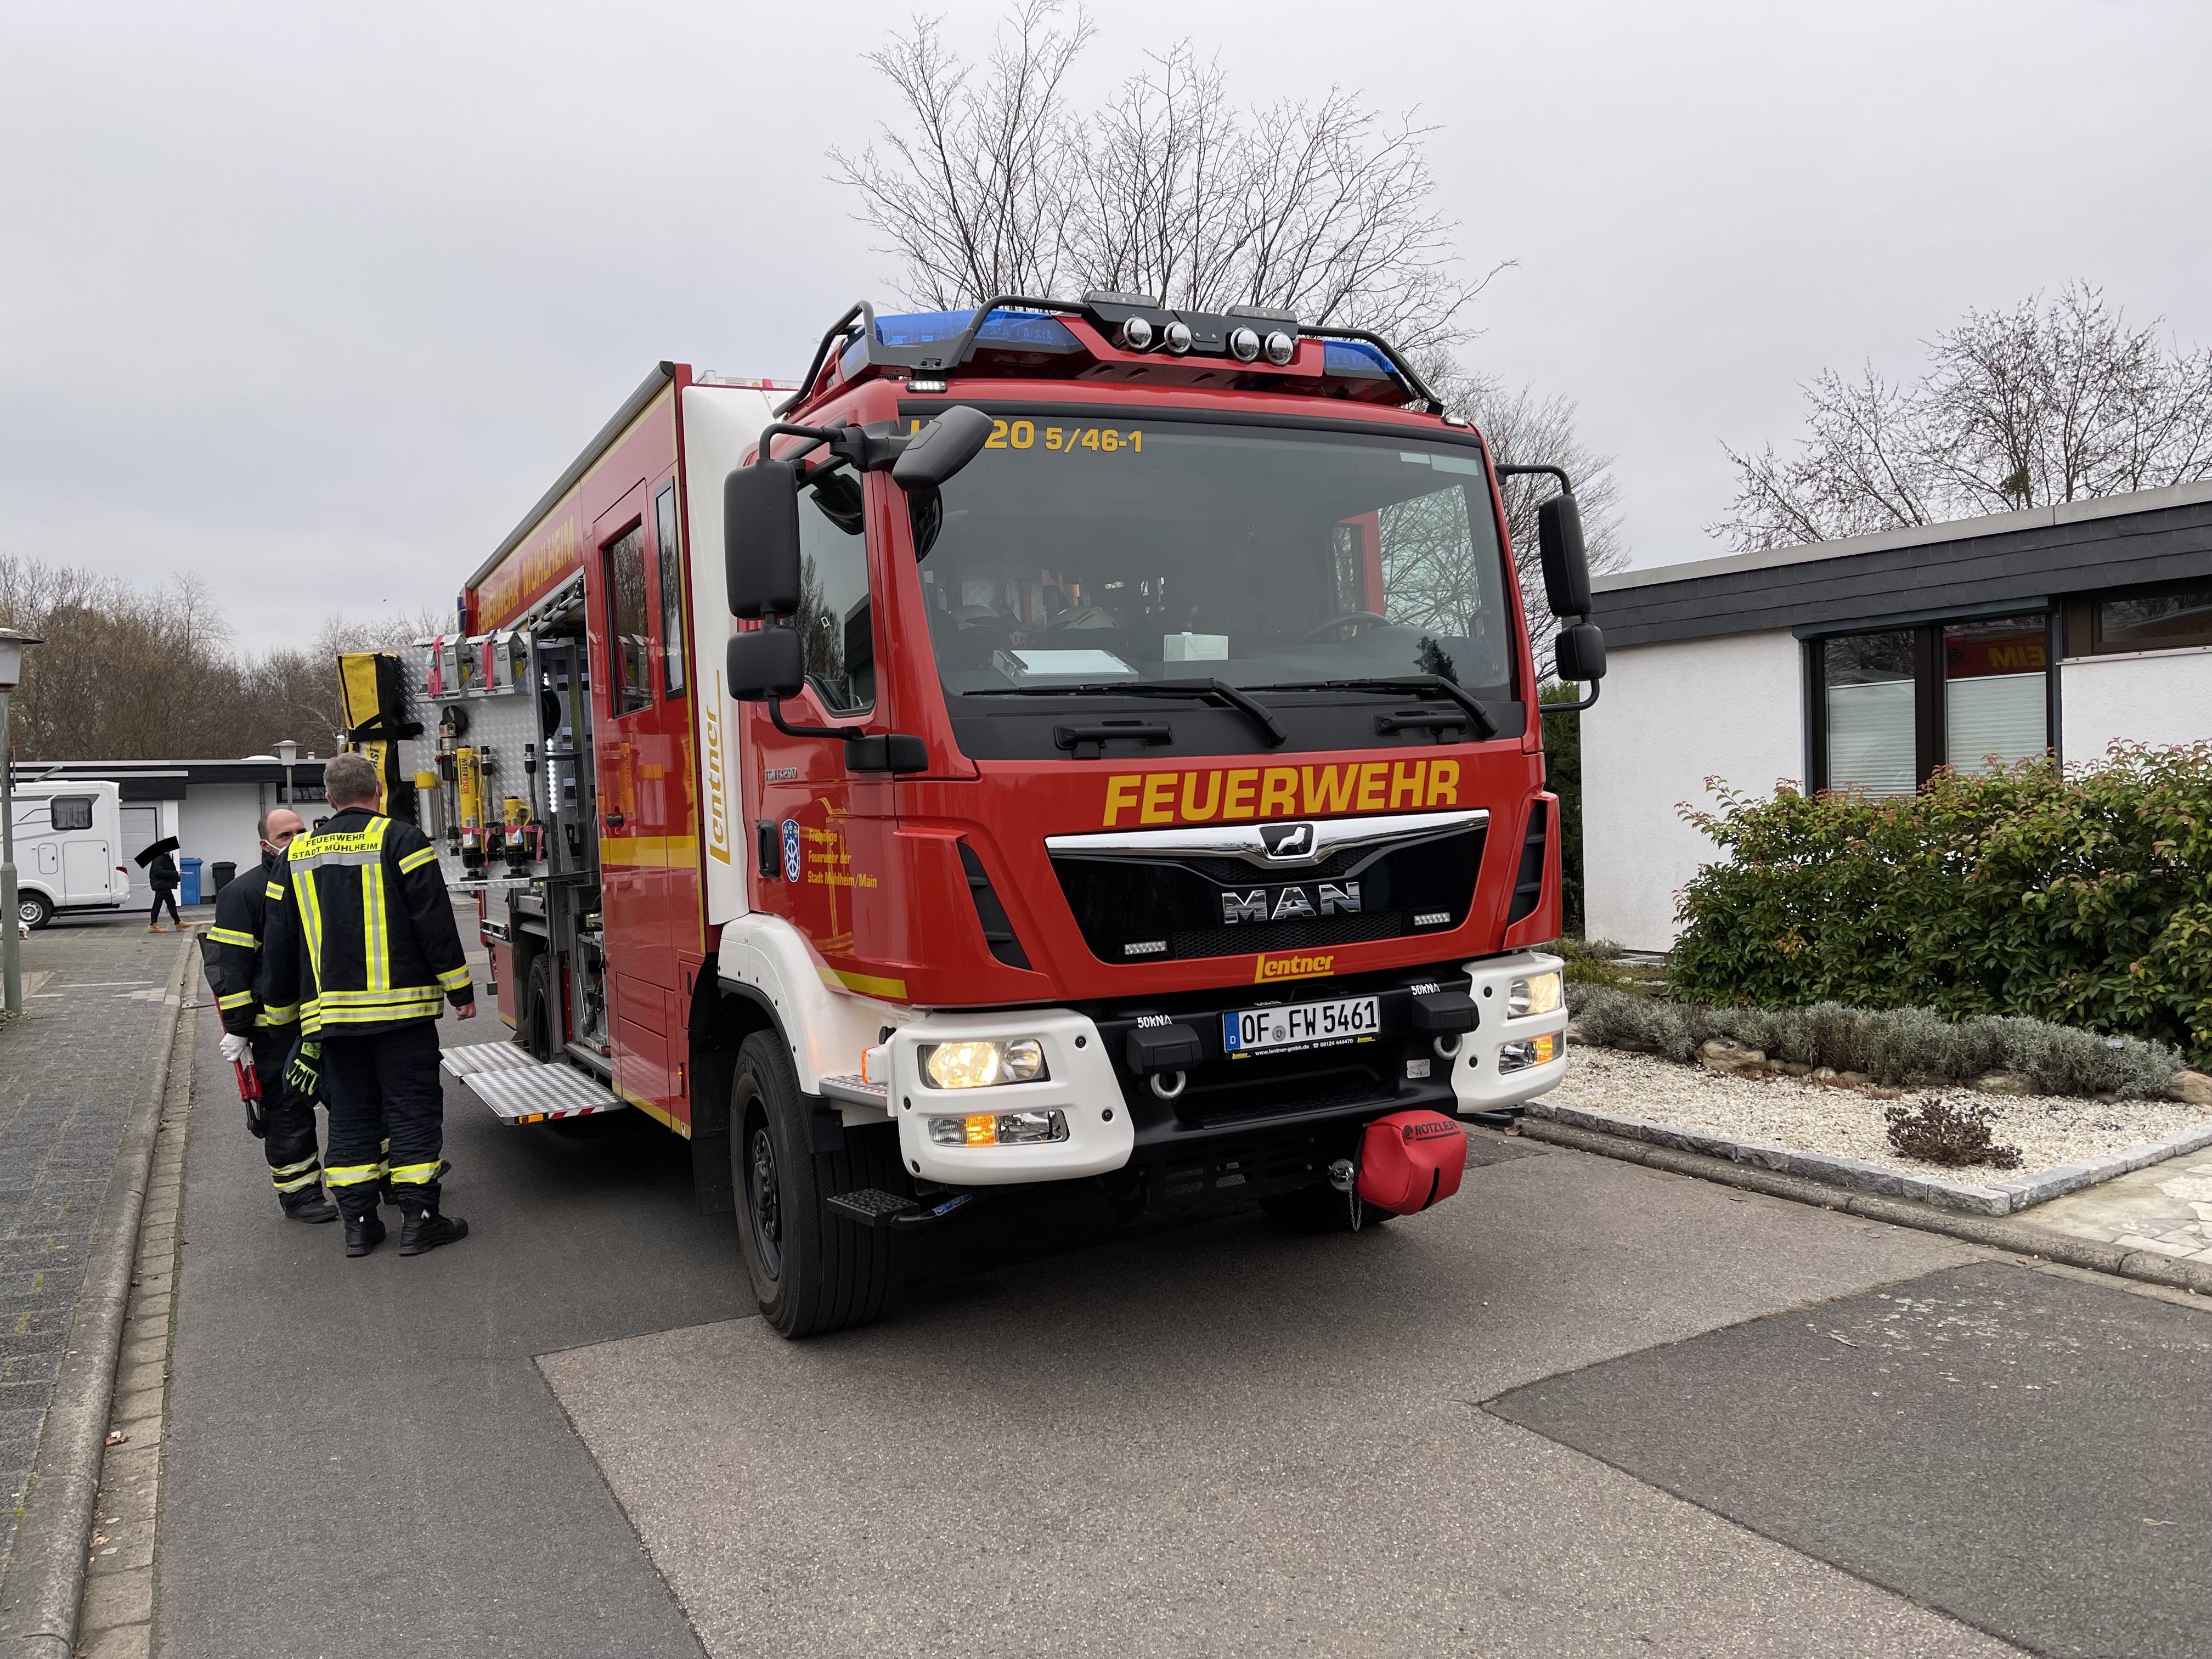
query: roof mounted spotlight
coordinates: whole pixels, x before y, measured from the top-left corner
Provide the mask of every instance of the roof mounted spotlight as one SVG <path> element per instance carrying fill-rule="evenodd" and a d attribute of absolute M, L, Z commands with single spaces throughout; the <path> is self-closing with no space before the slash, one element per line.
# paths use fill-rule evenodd
<path fill-rule="evenodd" d="M 1249 363 L 1256 360 L 1261 354 L 1261 342 L 1260 335 L 1249 326 L 1240 326 L 1231 331 L 1227 342 L 1231 353 L 1240 362 Z"/>
<path fill-rule="evenodd" d="M 1118 343 L 1124 349 L 1139 353 L 1149 350 L 1155 343 L 1156 333 L 1152 324 L 1144 317 L 1133 315 L 1124 319 L 1118 331 Z"/>
<path fill-rule="evenodd" d="M 1170 353 L 1179 356 L 1186 354 L 1193 348 L 1193 333 L 1188 324 L 1179 319 L 1169 321 L 1163 332 L 1163 343 Z"/>
<path fill-rule="evenodd" d="M 1264 343 L 1265 354 L 1270 362 L 1279 366 L 1288 365 L 1296 353 L 1297 344 L 1295 337 L 1288 332 L 1280 330 L 1269 332 Z"/>

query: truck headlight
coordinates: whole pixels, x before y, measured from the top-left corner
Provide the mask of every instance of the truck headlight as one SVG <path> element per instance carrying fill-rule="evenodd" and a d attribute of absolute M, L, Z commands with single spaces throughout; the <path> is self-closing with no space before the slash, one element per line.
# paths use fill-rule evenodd
<path fill-rule="evenodd" d="M 1058 1110 L 1024 1110 L 994 1114 L 973 1114 L 962 1116 L 933 1116 L 928 1119 L 928 1132 L 933 1144 L 953 1146 L 983 1146 L 1047 1143 L 1067 1140 L 1068 1133 L 1063 1113 Z"/>
<path fill-rule="evenodd" d="M 1498 1052 L 1498 1069 L 1501 1075 L 1552 1062 L 1561 1051 L 1557 1034 L 1547 1034 L 1502 1044 Z"/>
<path fill-rule="evenodd" d="M 1510 1018 L 1554 1012 L 1561 1006 L 1563 989 L 1561 975 L 1557 970 L 1511 981 L 1509 988 L 1508 1013 Z"/>
<path fill-rule="evenodd" d="M 1041 1043 L 1035 1037 L 1007 1040 L 972 1040 L 945 1042 L 931 1046 L 921 1057 L 924 1073 L 934 1086 L 942 1089 L 965 1089 L 1041 1080 L 1048 1076 Z"/>

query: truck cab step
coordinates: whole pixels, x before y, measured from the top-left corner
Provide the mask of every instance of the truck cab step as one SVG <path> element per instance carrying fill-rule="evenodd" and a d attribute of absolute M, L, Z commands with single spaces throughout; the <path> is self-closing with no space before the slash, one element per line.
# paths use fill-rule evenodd
<path fill-rule="evenodd" d="M 864 1188 L 830 1196 L 826 1201 L 830 1210 L 861 1226 L 906 1231 L 932 1225 L 967 1206 L 975 1195 L 969 1192 L 958 1192 L 939 1197 L 934 1203 L 926 1204 L 878 1188 Z"/>
<path fill-rule="evenodd" d="M 441 1057 L 444 1069 L 477 1096 L 503 1123 L 521 1125 L 583 1116 L 625 1109 L 625 1103 L 598 1080 L 568 1065 L 540 1063 L 524 1049 L 510 1042 L 495 1042 L 446 1049 Z"/>

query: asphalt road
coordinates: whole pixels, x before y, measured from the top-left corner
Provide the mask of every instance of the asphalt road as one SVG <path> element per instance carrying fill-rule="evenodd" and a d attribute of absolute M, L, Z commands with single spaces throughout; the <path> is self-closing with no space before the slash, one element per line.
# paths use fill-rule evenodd
<path fill-rule="evenodd" d="M 2088 1551 L 2081 1573 L 2142 1585 L 2148 1612 L 2089 1646 L 2110 1594 L 2014 1595 L 2003 1576 L 2063 1528 L 2069 1494 L 2142 1478 L 2118 1449 L 2158 1440 L 2179 1468 L 2203 1467 L 2204 1409 L 2172 1386 L 2203 1355 L 2204 1314 L 2006 1266 L 1961 1244 L 1569 1152 L 1486 1137 L 1460 1197 L 1432 1213 L 1351 1237 L 1293 1238 L 1246 1210 L 1120 1233 L 1079 1200 L 1009 1203 L 933 1238 L 903 1314 L 878 1328 L 794 1346 L 750 1316 L 729 1220 L 696 1214 L 684 1145 L 627 1113 L 579 1135 L 501 1128 L 459 1088 L 448 1089 L 449 1201 L 473 1237 L 424 1258 L 343 1259 L 337 1231 L 282 1221 L 210 1042 L 200 1046 L 161 1545 L 157 1653 L 173 1656 L 715 1655 L 1992 1655 L 2018 1651 L 2166 1654 L 2176 1599 L 2203 1582 L 2200 1541 Z M 2069 1352 L 2075 1375 L 2117 1374 L 2094 1397 L 2099 1422 L 1959 1410 L 1926 1422 L 1853 1416 L 1858 1376 L 1794 1353 L 1805 1324 L 1877 1316 L 1874 1291 L 1905 1300 L 2013 1294 L 2014 1314 L 1979 1319 L 1977 1365 Z M 1922 1567 L 1876 1557 L 1882 1535 L 1903 1528 Z M 2088 1505 L 2096 1527 L 2136 1504 L 2131 1492 Z M 482 1023 L 446 1028 L 449 1043 L 496 1036 Z M 1528 1402 L 1553 1387 L 1574 1392 L 1547 1415 Z M 2203 1516 L 2161 1487 L 2185 1528 Z"/>

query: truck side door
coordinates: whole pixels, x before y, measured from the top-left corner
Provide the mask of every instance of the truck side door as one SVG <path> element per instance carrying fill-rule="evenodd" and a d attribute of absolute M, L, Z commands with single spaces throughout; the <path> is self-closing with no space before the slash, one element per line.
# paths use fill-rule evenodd
<path fill-rule="evenodd" d="M 665 1119 L 688 1121 L 676 1075 L 684 1045 L 684 1010 L 676 988 L 678 945 L 696 933 L 696 918 L 672 915 L 669 870 L 672 845 L 683 861 L 691 811 L 684 735 L 688 727 L 688 705 L 671 695 L 665 669 L 664 613 L 656 592 L 658 520 L 653 501 L 664 481 L 643 481 L 595 522 L 592 632 L 594 678 L 601 699 L 593 747 L 599 790 L 600 872 L 614 1079 L 617 1093 Z"/>

